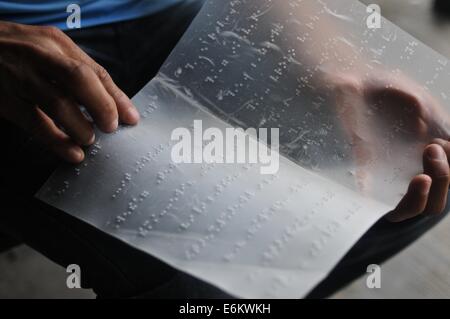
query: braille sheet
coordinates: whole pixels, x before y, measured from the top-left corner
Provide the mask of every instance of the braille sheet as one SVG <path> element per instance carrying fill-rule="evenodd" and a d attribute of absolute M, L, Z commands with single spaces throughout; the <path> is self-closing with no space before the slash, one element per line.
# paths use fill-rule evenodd
<path fill-rule="evenodd" d="M 237 297 L 252 298 L 301 298 L 324 278 L 359 238 L 381 217 L 394 208 L 406 190 L 411 177 L 421 172 L 421 155 L 424 145 L 433 137 L 446 136 L 450 74 L 446 59 L 384 19 L 379 29 L 369 29 L 366 23 L 370 13 L 358 1 L 242 0 L 209 0 L 205 5 L 157 75 L 132 99 L 143 117 L 137 127 L 122 127 L 117 133 L 109 135 L 98 133 L 97 142 L 88 150 L 85 162 L 77 167 L 65 165 L 57 170 L 36 196 L 43 201 L 77 217 L 184 272 L 188 273 Z M 175 164 L 170 154 L 175 143 L 170 137 L 176 128 L 193 128 L 194 120 L 202 120 L 203 128 L 280 128 L 280 166 L 277 174 L 262 175 L 260 169 L 263 164 Z M 349 83 L 359 71 L 379 98 L 359 100 L 357 108 L 339 99 L 333 83 Z M 420 134 L 410 127 L 416 105 L 429 95 L 433 97 L 435 119 L 430 119 L 430 128 Z M 403 82 L 412 96 L 399 94 Z M 347 122 L 348 106 L 357 120 Z M 401 109 L 400 116 L 393 115 L 392 109 Z M 347 97 L 355 98 L 350 87 Z"/>

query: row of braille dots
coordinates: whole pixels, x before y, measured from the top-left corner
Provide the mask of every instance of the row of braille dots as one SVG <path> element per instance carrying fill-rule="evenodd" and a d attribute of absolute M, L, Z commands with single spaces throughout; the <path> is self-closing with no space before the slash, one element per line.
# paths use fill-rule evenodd
<path fill-rule="evenodd" d="M 141 192 L 138 198 L 133 197 L 127 204 L 127 210 L 120 215 L 117 216 L 115 220 L 115 229 L 119 229 L 122 224 L 126 222 L 129 217 L 138 209 L 140 203 L 142 203 L 146 198 L 150 196 L 150 192 L 146 191 L 142 191 L 144 192 Z"/>
<path fill-rule="evenodd" d="M 301 218 L 296 218 L 293 224 L 286 226 L 281 236 L 273 241 L 269 246 L 267 250 L 263 252 L 262 257 L 262 262 L 267 265 L 273 261 L 289 243 L 301 229 L 308 225 L 311 220 L 318 212 L 322 210 L 322 207 L 331 201 L 335 196 L 334 192 L 327 191 L 323 197 L 315 204 L 313 209 L 309 211 L 306 215 Z M 279 208 L 285 207 L 286 203 L 282 203 L 282 206 Z"/>
<path fill-rule="evenodd" d="M 175 203 L 179 201 L 186 193 L 187 189 L 192 188 L 196 183 L 192 181 L 188 181 L 190 182 L 180 184 L 180 186 L 175 189 L 172 196 L 169 199 L 167 204 L 158 214 L 154 213 L 150 215 L 150 219 L 145 220 L 139 229 L 139 236 L 143 237 L 147 236 L 148 232 L 154 229 L 156 225 L 160 222 L 161 219 L 167 215 L 176 211 L 177 209 Z"/>
<path fill-rule="evenodd" d="M 95 158 L 102 148 L 101 144 L 98 142 L 91 147 L 89 153 L 91 163 Z M 79 166 L 74 168 L 74 171 L 76 176 L 80 176 L 81 174 L 82 169 L 88 167 L 88 161 L 85 161 L 84 163 Z M 107 158 L 109 158 L 109 155 L 107 155 Z"/>
<path fill-rule="evenodd" d="M 64 181 L 62 187 L 56 191 L 56 195 L 59 196 L 63 195 L 69 188 L 70 185 L 68 181 Z"/>
<path fill-rule="evenodd" d="M 142 116 L 144 117 L 142 118 L 147 118 L 159 108 L 155 101 L 152 101 L 148 103 L 147 106 L 144 111 Z"/>
<path fill-rule="evenodd" d="M 186 250 L 185 254 L 186 258 L 190 260 L 194 258 L 199 255 L 201 251 L 206 245 L 206 243 L 210 243 L 223 229 L 232 218 L 252 199 L 256 197 L 256 193 L 246 190 L 243 195 L 239 196 L 239 203 L 229 207 L 217 218 L 213 224 L 208 227 L 208 232 L 200 242 L 193 244 L 190 248 Z M 274 182 L 278 178 L 275 176 L 271 176 L 266 178 L 263 182 L 259 184 L 258 191 L 261 191 L 267 186 Z M 227 256 L 222 257 L 226 260 Z M 216 185 L 221 187 L 224 185 Z"/>
<path fill-rule="evenodd" d="M 244 204 L 250 200 L 250 198 L 245 198 L 241 196 L 239 199 L 239 203 L 228 207 L 214 222 L 214 223 L 207 228 L 207 234 L 199 242 L 192 244 L 188 250 L 186 250 L 185 255 L 188 260 L 191 260 L 200 254 L 202 250 L 206 247 L 207 243 L 211 243 L 217 236 L 227 225 L 233 218 L 244 206 Z"/>
<path fill-rule="evenodd" d="M 229 253 L 225 254 L 223 259 L 227 262 L 231 262 L 237 255 L 254 237 L 258 231 L 262 228 L 263 224 L 272 218 L 277 211 L 277 207 L 281 205 L 279 203 L 275 203 L 268 209 L 266 208 L 260 213 L 250 222 L 250 226 L 246 232 L 246 238 L 242 240 L 239 240 L 233 244 L 233 250 Z M 274 175 L 267 178 L 262 182 L 258 184 L 257 191 L 261 191 L 268 186 L 274 183 L 278 178 L 276 175 Z M 284 201 L 286 205 L 291 199 L 294 195 L 292 194 Z"/>
<path fill-rule="evenodd" d="M 242 176 L 242 173 L 235 173 L 224 178 L 218 183 L 214 187 L 215 192 L 214 192 L 213 196 L 208 196 L 205 200 L 200 203 L 200 208 L 197 206 L 192 207 L 191 211 L 195 214 L 190 214 L 188 218 L 189 220 L 181 224 L 180 223 L 179 231 L 184 231 L 188 230 L 195 221 L 195 216 L 205 214 L 207 206 L 213 204 L 222 193 L 237 179 Z"/>
<path fill-rule="evenodd" d="M 409 61 L 414 56 L 416 48 L 419 44 L 417 41 L 412 41 L 405 47 L 404 52 L 406 55 L 407 56 L 400 55 L 400 59 L 402 60 L 405 59 Z"/>
<path fill-rule="evenodd" d="M 160 144 L 159 146 L 155 147 L 154 146 L 154 151 L 153 155 L 151 151 L 150 151 L 144 156 L 135 163 L 135 168 L 134 173 L 138 173 L 143 169 L 145 168 L 148 163 L 155 160 L 155 158 L 165 151 L 171 145 L 171 141 L 166 144 Z"/>
<path fill-rule="evenodd" d="M 161 185 L 166 179 L 169 175 L 173 173 L 173 172 L 177 167 L 177 165 L 172 163 L 170 163 L 168 168 L 161 172 L 158 172 L 157 175 L 156 179 L 157 181 L 157 185 Z"/>
<path fill-rule="evenodd" d="M 309 255 L 312 257 L 318 257 L 323 250 L 326 246 L 331 241 L 333 237 L 342 226 L 342 224 L 336 221 L 331 221 L 330 223 L 326 225 L 324 229 L 321 232 L 319 238 L 314 241 L 311 245 L 309 249 Z"/>
<path fill-rule="evenodd" d="M 94 144 L 91 148 L 89 152 L 89 155 L 92 157 L 94 157 L 101 151 L 102 147 L 99 142 L 98 144 L 98 142 Z"/>
<path fill-rule="evenodd" d="M 146 165 L 148 162 L 152 161 L 161 153 L 166 149 L 162 143 L 158 147 L 154 147 L 154 154 L 150 151 L 144 156 L 135 163 L 135 168 L 134 173 L 136 174 L 140 172 Z M 126 185 L 130 183 L 132 179 L 132 175 L 130 173 L 126 173 L 124 177 L 120 182 L 120 184 L 111 196 L 114 200 L 115 199 L 125 190 Z"/>
<path fill-rule="evenodd" d="M 112 196 L 113 199 L 116 199 L 118 195 L 122 192 L 128 183 L 131 182 L 132 178 L 131 174 L 130 173 L 126 173 L 123 175 L 125 175 L 123 179 L 120 182 L 120 186 L 117 188 Z"/>
<path fill-rule="evenodd" d="M 256 234 L 262 227 L 265 224 L 272 219 L 275 214 L 282 208 L 287 206 L 287 204 L 295 198 L 299 192 L 306 188 L 310 184 L 307 182 L 305 183 L 298 183 L 295 185 L 290 187 L 290 196 L 283 201 L 278 202 L 271 206 L 270 209 L 265 209 L 254 218 L 250 224 L 250 228 L 247 232 L 247 236 L 245 240 L 234 245 L 235 248 L 234 251 L 226 255 L 225 261 L 229 262 L 233 260 L 242 248 L 246 246 L 250 240 L 252 240 Z M 287 235 L 292 237 L 298 229 L 306 224 L 304 220 L 304 224 L 297 224 L 298 220 L 297 219 L 293 227 L 286 230 Z M 268 254 L 266 257 L 270 260 L 274 257 Z"/>
<path fill-rule="evenodd" d="M 211 163 L 209 164 L 202 164 L 201 169 L 201 173 L 199 174 L 203 177 L 206 176 L 209 172 L 213 171 L 217 166 L 217 163 Z"/>

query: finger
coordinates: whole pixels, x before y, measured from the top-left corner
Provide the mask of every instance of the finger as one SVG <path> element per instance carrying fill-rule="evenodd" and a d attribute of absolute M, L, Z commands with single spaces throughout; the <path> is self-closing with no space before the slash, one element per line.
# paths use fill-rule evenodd
<path fill-rule="evenodd" d="M 361 113 L 364 108 L 359 94 L 352 87 L 336 92 L 336 104 L 340 119 L 342 123 L 344 131 L 351 145 L 353 155 L 356 166 L 356 170 L 355 177 L 358 189 L 365 194 L 370 188 L 370 174 L 368 173 L 370 164 L 373 159 L 373 151 L 369 145 L 369 141 L 371 141 L 371 137 L 368 133 L 367 127 L 368 123 L 364 119 L 364 117 Z"/>
<path fill-rule="evenodd" d="M 448 140 L 440 139 L 434 139 L 432 142 L 432 144 L 436 144 L 441 146 L 444 150 L 446 154 L 448 160 L 450 161 L 450 144 Z"/>
<path fill-rule="evenodd" d="M 138 112 L 134 105 L 128 97 L 123 91 L 119 89 L 112 79 L 108 72 L 102 67 L 93 61 L 92 61 L 90 65 L 99 78 L 103 84 L 108 93 L 111 95 L 115 102 L 117 107 L 119 118 L 124 124 L 134 125 L 138 123 L 140 117 Z"/>
<path fill-rule="evenodd" d="M 80 103 L 85 106 L 94 121 L 102 131 L 109 133 L 115 131 L 118 126 L 118 114 L 117 107 L 114 100 L 105 89 L 103 85 L 92 69 L 85 64 L 78 62 L 74 62 L 70 65 L 67 65 L 67 70 L 70 80 L 66 84 L 67 89 L 73 89 L 73 94 Z"/>
<path fill-rule="evenodd" d="M 369 99 L 378 99 L 379 97 L 392 101 L 386 105 L 392 105 L 397 107 L 385 111 L 397 111 L 399 116 L 404 119 L 413 133 L 417 134 L 417 138 L 425 139 L 430 136 L 448 139 L 450 138 L 450 117 L 443 107 L 441 102 L 432 96 L 431 94 L 409 78 L 404 76 L 393 75 L 379 79 L 373 78 L 370 80 L 365 93 Z M 386 83 L 392 83 L 392 86 L 386 87 Z"/>
<path fill-rule="evenodd" d="M 75 142 L 80 145 L 87 146 L 92 145 L 95 140 L 95 134 L 92 125 L 83 114 L 76 103 L 69 99 L 65 98 L 56 98 L 48 102 L 45 107 L 42 107 L 45 113 L 64 129 L 65 133 Z"/>
<path fill-rule="evenodd" d="M 47 146 L 53 152 L 66 161 L 76 164 L 82 162 L 85 156 L 83 150 L 70 139 L 65 133 L 61 131 L 49 117 L 45 113 L 38 109 L 36 109 L 36 122 L 34 132 L 33 132 L 40 142 Z"/>
<path fill-rule="evenodd" d="M 401 222 L 408 219 L 412 218 L 423 213 L 426 208 L 431 187 L 432 183 L 432 179 L 428 176 L 423 174 L 415 177 L 411 182 L 405 195 L 396 208 L 385 217 L 392 222 Z"/>
<path fill-rule="evenodd" d="M 115 101 L 117 107 L 119 118 L 123 123 L 131 125 L 137 124 L 140 118 L 139 114 L 137 110 L 131 101 L 128 97 L 114 82 L 112 78 L 108 72 L 103 67 L 98 64 L 87 54 L 79 47 L 72 42 L 70 46 L 69 54 L 75 59 L 81 61 L 86 64 L 90 66 L 95 72 L 107 91 Z"/>
<path fill-rule="evenodd" d="M 364 193 L 368 192 L 370 189 L 371 180 L 371 176 L 369 172 L 369 166 L 371 163 L 373 156 L 372 150 L 369 146 L 367 142 L 362 139 L 358 136 L 353 136 L 352 139 L 353 157 L 354 155 L 356 166 L 356 174 L 355 174 L 357 185 L 360 191 Z"/>
<path fill-rule="evenodd" d="M 425 149 L 423 158 L 424 170 L 425 173 L 432 178 L 432 184 L 425 213 L 430 214 L 438 214 L 442 213 L 446 206 L 449 183 L 449 163 L 445 152 L 443 148 L 436 144 L 432 144 Z"/>
<path fill-rule="evenodd" d="M 76 164 L 82 162 L 85 156 L 83 150 L 70 139 L 65 133 L 61 131 L 47 115 L 43 111 L 38 108 L 36 108 L 25 111 L 21 114 L 17 114 L 13 122 L 18 125 L 33 136 L 46 147 L 64 160 L 68 162 Z"/>
<path fill-rule="evenodd" d="M 375 104 L 382 116 L 381 120 L 385 123 L 387 119 L 391 120 L 390 125 L 401 125 L 402 129 L 409 134 L 413 134 L 418 139 L 423 140 L 429 137 L 429 124 L 430 124 L 428 112 L 429 108 L 425 106 L 421 100 L 413 94 L 410 93 L 410 90 L 404 91 L 397 88 L 386 88 L 381 88 L 375 89 L 370 93 L 372 97 L 368 94 L 369 98 L 378 100 Z"/>
<path fill-rule="evenodd" d="M 47 115 L 55 122 L 64 128 L 64 130 L 77 144 L 88 146 L 95 142 L 95 135 L 92 125 L 85 116 L 84 116 L 79 107 L 74 101 L 66 97 L 55 87 L 42 81 L 32 84 L 28 91 L 34 100 Z"/>
<path fill-rule="evenodd" d="M 140 117 L 137 110 L 131 101 L 123 91 L 119 89 L 112 79 L 108 72 L 102 67 L 96 64 L 95 63 L 94 69 L 108 92 L 112 96 L 116 103 L 120 120 L 126 124 L 134 125 L 138 123 Z"/>
<path fill-rule="evenodd" d="M 450 139 L 450 116 L 447 110 L 445 110 L 442 104 L 435 97 L 430 94 L 427 94 L 427 98 L 430 102 L 429 103 L 431 107 L 430 109 L 433 116 L 434 121 L 431 121 L 430 128 L 430 135 L 447 140 Z"/>
<path fill-rule="evenodd" d="M 37 59 L 40 59 L 41 65 L 47 68 L 41 71 L 48 73 L 51 78 L 51 82 L 63 89 L 69 94 L 73 96 L 79 104 L 85 106 L 99 128 L 103 131 L 109 133 L 117 129 L 118 125 L 118 113 L 116 104 L 114 100 L 106 90 L 102 83 L 91 67 L 84 63 L 60 54 L 50 54 L 46 52 L 39 52 Z"/>

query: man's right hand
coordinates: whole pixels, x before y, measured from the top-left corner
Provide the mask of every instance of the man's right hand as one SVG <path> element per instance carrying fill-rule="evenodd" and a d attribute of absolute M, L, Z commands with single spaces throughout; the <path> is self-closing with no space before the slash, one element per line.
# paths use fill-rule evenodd
<path fill-rule="evenodd" d="M 73 163 L 80 163 L 84 158 L 84 153 L 81 147 L 91 145 L 95 140 L 93 125 L 80 109 L 80 105 L 84 106 L 97 127 L 104 132 L 109 133 L 117 129 L 119 121 L 132 125 L 138 122 L 139 114 L 128 97 L 117 87 L 106 70 L 89 57 L 59 29 L 52 27 L 37 27 L 4 22 L 0 22 L 0 93 L 1 99 L 0 116 L 23 128 L 63 159 Z"/>
<path fill-rule="evenodd" d="M 373 174 L 370 169 L 371 162 L 384 160 L 386 156 L 387 140 L 374 128 L 383 127 L 390 137 L 401 138 L 408 136 L 418 145 L 426 145 L 423 154 L 423 174 L 419 174 L 412 178 L 407 192 L 396 208 L 387 215 L 387 219 L 394 222 L 400 222 L 422 214 L 427 215 L 437 215 L 443 213 L 446 207 L 450 180 L 450 138 L 449 131 L 450 117 L 437 100 L 425 89 L 419 84 L 402 74 L 379 71 L 369 72 L 370 78 L 356 72 L 345 74 L 331 74 L 325 78 L 335 97 L 335 104 L 345 132 L 351 144 L 356 167 L 356 180 L 362 193 L 369 193 L 371 189 L 370 181 Z"/>

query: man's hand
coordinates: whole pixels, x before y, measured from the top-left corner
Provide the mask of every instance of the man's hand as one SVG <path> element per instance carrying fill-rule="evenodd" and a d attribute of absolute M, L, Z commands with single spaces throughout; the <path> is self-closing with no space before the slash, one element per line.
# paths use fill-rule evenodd
<path fill-rule="evenodd" d="M 390 221 L 399 222 L 423 214 L 440 214 L 445 209 L 450 180 L 449 162 L 450 158 L 449 129 L 450 118 L 437 101 L 422 87 L 408 78 L 398 73 L 371 71 L 370 78 L 359 76 L 357 72 L 343 74 L 330 74 L 325 79 L 327 87 L 334 95 L 338 115 L 342 122 L 344 130 L 351 144 L 357 169 L 356 177 L 359 188 L 364 191 L 370 188 L 369 164 L 378 160 L 385 150 L 387 139 L 393 136 L 425 145 L 423 160 L 424 173 L 414 177 L 410 183 L 408 191 L 399 204 L 387 217 Z"/>
<path fill-rule="evenodd" d="M 11 23 L 0 22 L 0 95 L 2 99 L 0 106 L 0 116 L 14 123 L 30 133 L 51 150 L 67 161 L 78 164 L 85 158 L 81 146 L 91 145 L 95 139 L 92 123 L 79 108 L 83 105 L 99 129 L 107 133 L 117 130 L 119 121 L 132 125 L 138 122 L 139 114 L 128 97 L 117 87 L 106 70 L 94 61 L 57 28 L 29 26 Z"/>
<path fill-rule="evenodd" d="M 424 174 L 418 175 L 412 179 L 406 194 L 395 209 L 385 217 L 392 222 L 400 222 L 412 218 L 421 214 L 433 215 L 442 214 L 446 206 L 450 177 L 449 163 L 450 153 L 450 148 L 445 140 L 435 140 L 436 143 L 426 147 L 423 158 Z"/>

